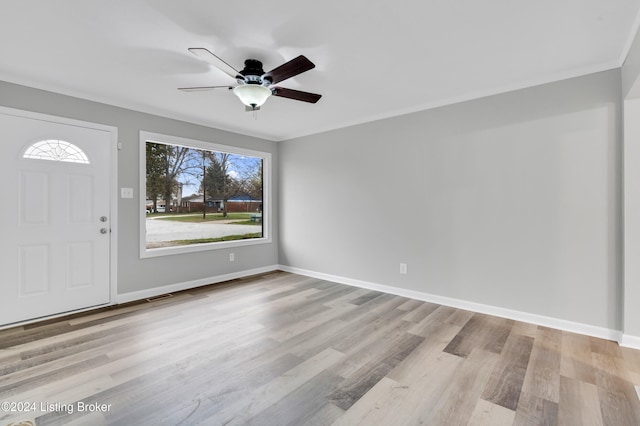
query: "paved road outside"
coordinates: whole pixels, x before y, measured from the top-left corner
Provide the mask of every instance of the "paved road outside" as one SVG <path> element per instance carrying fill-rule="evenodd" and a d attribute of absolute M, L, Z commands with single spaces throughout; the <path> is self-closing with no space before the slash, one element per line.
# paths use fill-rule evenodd
<path fill-rule="evenodd" d="M 215 238 L 232 235 L 239 235 L 262 232 L 262 225 L 236 225 L 232 223 L 222 224 L 213 222 L 193 223 L 187 223 L 168 220 L 163 220 L 155 218 L 146 218 L 146 241 L 149 243 L 163 242 L 175 240 L 184 240 L 202 238 Z"/>

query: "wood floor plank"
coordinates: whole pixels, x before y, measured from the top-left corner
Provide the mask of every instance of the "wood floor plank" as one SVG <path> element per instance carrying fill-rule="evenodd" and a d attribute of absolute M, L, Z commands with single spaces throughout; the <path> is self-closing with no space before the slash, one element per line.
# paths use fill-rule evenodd
<path fill-rule="evenodd" d="M 98 395 L 101 402 L 109 403 L 126 409 L 109 413 L 108 418 L 113 424 L 126 420 L 136 423 L 163 424 L 169 417 L 177 423 L 186 419 L 180 417 L 183 413 L 166 412 L 164 407 L 171 406 L 179 402 L 185 407 L 200 402 L 195 412 L 189 414 L 189 423 L 196 423 L 205 419 L 210 419 L 225 407 L 237 402 L 255 390 L 302 363 L 301 359 L 289 354 L 276 358 L 270 358 L 262 363 L 259 368 L 241 369 L 242 361 L 218 364 L 216 358 L 199 360 L 196 364 L 190 361 L 188 365 L 198 374 L 191 375 L 184 371 L 184 366 L 176 366 L 162 374 L 151 374 L 143 375 L 107 390 Z M 218 369 L 205 368 L 212 365 L 221 365 Z M 127 394 L 129 398 L 123 399 Z"/>
<path fill-rule="evenodd" d="M 344 414 L 344 410 L 341 409 L 330 403 L 325 403 L 322 408 L 318 410 L 305 420 L 304 426 L 323 426 L 330 425 L 338 419 Z"/>
<path fill-rule="evenodd" d="M 55 358 L 37 359 L 35 363 L 30 360 L 22 361 L 23 365 L 19 362 L 9 364 L 4 370 L 2 375 L 0 375 L 0 388 L 5 387 L 12 387 L 25 380 L 53 373 L 72 364 L 82 363 L 104 355 L 104 346 L 101 345 L 87 350 L 82 349 L 72 352 L 71 351 L 60 354 Z"/>
<path fill-rule="evenodd" d="M 428 324 L 424 324 L 423 331 L 428 328 L 429 332 L 422 343 L 415 348 L 398 366 L 389 372 L 386 376 L 400 383 L 405 383 L 415 378 L 416 374 L 421 374 L 421 366 L 428 365 L 434 362 L 444 354 L 443 350 L 450 341 L 459 332 L 460 327 L 454 325 L 446 322 L 435 321 Z"/>
<path fill-rule="evenodd" d="M 421 306 L 424 302 L 423 302 L 419 300 L 411 299 L 407 299 L 403 304 L 398 307 L 398 309 L 408 312 L 412 311 L 417 308 Z M 405 318 L 402 319 L 406 320 Z"/>
<path fill-rule="evenodd" d="M 345 412 L 341 410 L 327 410 L 326 395 L 344 379 L 326 370 L 311 379 L 276 403 L 257 414 L 247 421 L 246 425 L 263 426 L 292 426 L 305 425 L 322 420 L 325 425 L 332 422 Z"/>
<path fill-rule="evenodd" d="M 357 305 L 347 304 L 343 304 L 335 307 L 327 311 L 323 310 L 314 315 L 310 315 L 293 322 L 284 324 L 272 331 L 268 332 L 269 337 L 280 342 L 283 342 L 310 330 L 316 328 L 349 312 L 355 309 Z"/>
<path fill-rule="evenodd" d="M 602 416 L 605 424 L 628 425 L 636 425 L 640 424 L 640 403 L 634 385 L 630 382 L 628 373 L 625 369 L 623 359 L 616 356 L 621 352 L 611 348 L 609 344 L 602 343 L 610 348 L 606 351 L 601 351 L 592 354 L 594 365 Z"/>
<path fill-rule="evenodd" d="M 481 347 L 492 352 L 499 354 L 501 351 L 513 325 L 513 321 L 481 314 L 476 314 L 466 322 L 458 334 L 445 349 L 445 352 L 464 357 L 467 357 L 474 348 Z"/>
<path fill-rule="evenodd" d="M 585 382 L 572 378 L 561 376 L 560 387 L 560 398 L 558 406 L 558 426 L 602 426 L 604 425 L 600 408 L 600 403 L 597 388 L 595 384 Z"/>
<path fill-rule="evenodd" d="M 619 345 L 615 342 L 609 340 L 594 338 L 596 337 L 589 337 L 592 352 L 610 357 L 617 358 L 623 358 L 622 353 Z"/>
<path fill-rule="evenodd" d="M 210 422 L 221 422 L 228 425 L 236 425 L 243 424 L 287 395 L 301 387 L 306 381 L 316 376 L 344 357 L 344 354 L 331 348 L 329 348 L 268 383 L 256 389 L 247 396 L 226 406 L 212 418 Z"/>
<path fill-rule="evenodd" d="M 356 328 L 350 327 L 348 335 L 344 335 L 344 339 L 333 344 L 333 347 L 342 352 L 350 354 L 362 351 L 366 347 L 370 347 L 371 345 L 380 346 L 381 341 L 393 338 L 404 334 L 410 326 L 410 323 L 398 320 L 402 312 L 396 309 L 391 309 L 388 311 L 378 316 L 362 326 Z"/>
<path fill-rule="evenodd" d="M 315 340 L 318 344 L 314 346 L 307 345 L 302 352 L 295 352 L 304 358 L 308 358 L 319 352 L 323 347 L 330 346 L 335 347 L 336 350 L 346 352 L 354 351 L 356 347 L 362 347 L 375 338 L 374 331 L 396 326 L 395 321 L 400 317 L 403 312 L 394 308 L 402 303 L 402 299 L 384 296 L 379 296 L 362 305 L 357 305 L 358 309 L 352 310 L 347 312 L 336 319 L 341 321 L 345 326 L 338 332 L 329 338 L 324 340 Z"/>
<path fill-rule="evenodd" d="M 382 330 L 378 339 L 372 339 L 368 340 L 366 345 L 355 351 L 351 350 L 347 351 L 347 357 L 333 370 L 338 374 L 346 378 L 350 378 L 355 372 L 359 370 L 365 365 L 382 363 L 393 362 L 394 367 L 399 362 L 395 361 L 399 358 L 404 359 L 415 347 L 423 342 L 424 338 L 406 332 L 409 323 L 405 322 L 399 322 L 394 328 Z"/>
<path fill-rule="evenodd" d="M 333 286 L 324 290 L 320 292 L 315 295 L 307 296 L 307 299 L 312 301 L 316 304 L 329 304 L 334 301 L 342 298 L 351 296 L 356 292 L 357 288 L 344 286 L 333 284 Z"/>
<path fill-rule="evenodd" d="M 591 343 L 589 337 L 567 332 L 563 332 L 562 337 L 562 344 L 560 374 L 563 376 L 573 378 L 588 383 L 595 384 L 595 371 L 593 367 L 592 358 Z"/>
<path fill-rule="evenodd" d="M 537 335 L 532 348 L 530 359 L 522 389 L 522 391 L 527 393 L 540 399 L 557 403 L 559 400 L 560 376 L 561 352 L 562 333 L 561 331 L 543 327 L 538 327 Z"/>
<path fill-rule="evenodd" d="M 496 354 L 481 348 L 475 348 L 462 363 L 453 376 L 438 403 L 434 408 L 426 424 L 451 425 L 465 425 L 470 421 L 477 402 L 492 371 L 498 360 L 499 356 Z"/>
<path fill-rule="evenodd" d="M 66 401 L 77 401 L 81 400 L 87 402 L 98 401 L 102 403 L 112 403 L 120 409 L 113 414 L 122 414 L 130 417 L 135 417 L 136 410 L 143 410 L 142 416 L 164 409 L 176 401 L 175 397 L 169 399 L 158 407 L 142 405 L 146 398 L 155 401 L 161 400 L 161 396 L 165 390 L 172 392 L 179 388 L 173 385 L 176 380 L 187 379 L 190 384 L 195 384 L 198 380 L 205 379 L 204 375 L 195 375 L 195 378 L 189 378 L 188 370 L 183 367 L 197 368 L 197 363 L 192 359 L 184 359 L 184 361 L 158 370 L 153 370 L 147 374 L 134 375 L 124 380 L 112 380 L 109 386 L 101 386 L 99 381 L 104 377 L 98 370 L 90 371 L 90 375 L 84 374 L 77 379 L 69 378 L 69 385 L 65 387 L 67 391 L 60 393 L 50 391 L 46 394 L 41 395 L 40 399 L 46 401 L 57 400 L 62 397 Z M 278 369 L 278 365 L 268 364 L 270 372 Z M 283 360 L 282 364 L 289 369 L 291 364 L 290 360 Z M 198 359 L 198 349 L 193 358 Z M 60 420 L 60 424 L 65 424 L 64 420 Z M 251 378 L 256 381 L 256 374 Z M 51 420 L 54 416 L 46 416 Z M 205 365 L 211 365 L 204 360 Z M 218 362 L 215 358 L 211 362 Z M 64 382 L 59 385 L 64 386 Z"/>
<path fill-rule="evenodd" d="M 505 319 L 278 271 L 179 292 L 162 298 L 109 307 L 0 331 L 0 400 L 12 402 L 56 402 L 70 405 L 97 403 L 111 405 L 109 412 L 69 412 L 40 408 L 31 413 L 0 412 L 0 424 L 27 420 L 40 425 L 159 424 L 350 425 L 541 425 L 640 425 L 640 351 L 619 347 L 617 343 Z"/>
<path fill-rule="evenodd" d="M 624 367 L 628 373 L 628 378 L 635 386 L 637 390 L 640 389 L 640 351 L 634 349 L 622 347 L 620 349 L 622 353 L 624 361 Z M 640 392 L 639 395 L 640 398 Z"/>
<path fill-rule="evenodd" d="M 421 321 L 429 315 L 439 307 L 439 305 L 427 302 L 423 302 L 411 309 L 409 309 L 406 315 L 402 317 L 402 320 L 417 323 Z M 406 303 L 398 307 L 398 309 L 405 310 L 407 309 L 400 309 L 406 305 Z"/>
<path fill-rule="evenodd" d="M 84 371 L 98 368 L 109 363 L 109 359 L 105 354 L 101 354 L 89 359 L 62 367 L 50 372 L 43 374 L 25 378 L 21 380 L 4 386 L 0 386 L 0 398 L 5 399 L 25 392 L 43 385 L 45 383 L 51 382 L 70 375 L 74 375 Z"/>
<path fill-rule="evenodd" d="M 517 407 L 513 425 L 516 426 L 550 426 L 558 424 L 558 403 L 553 402 L 522 391 Z"/>
<path fill-rule="evenodd" d="M 373 363 L 364 365 L 352 375 L 349 379 L 342 382 L 327 396 L 328 400 L 341 409 L 347 410 L 380 381 L 383 379 L 391 368 L 386 365 Z"/>
<path fill-rule="evenodd" d="M 391 344 L 383 347 L 379 344 L 377 348 L 372 348 L 364 349 L 368 356 L 365 363 L 345 380 L 338 384 L 335 388 L 327 397 L 327 399 L 343 410 L 347 410 L 411 353 L 424 341 L 424 338 L 410 334 L 405 333 L 397 338 L 390 341 Z M 344 375 L 343 369 L 339 368 L 336 370 Z M 362 358 L 358 361 L 362 362 Z"/>
<path fill-rule="evenodd" d="M 613 391 L 598 387 L 598 393 L 603 420 L 605 425 L 613 424 L 623 426 L 632 426 L 640 424 L 634 405 L 637 403 L 637 399 L 630 397 L 629 392 Z"/>
<path fill-rule="evenodd" d="M 395 413 L 396 407 L 402 403 L 411 392 L 408 386 L 400 384 L 386 377 L 384 377 L 362 398 L 340 417 L 331 424 L 333 426 L 346 426 L 384 424 L 379 417 L 394 416 L 398 419 L 399 413 Z"/>
<path fill-rule="evenodd" d="M 457 326 L 449 321 L 447 320 L 456 313 L 456 309 L 444 306 L 439 306 L 438 308 L 418 323 L 411 327 L 408 331 L 419 336 L 425 337 L 429 337 L 435 329 L 439 329 L 446 324 L 450 324 L 459 330 L 463 327 L 461 326 Z"/>
<path fill-rule="evenodd" d="M 487 384 L 480 398 L 514 411 L 516 410 L 528 366 L 534 339 L 530 337 L 512 334 L 508 337 L 502 352 L 498 361 L 492 372 Z"/>
<path fill-rule="evenodd" d="M 381 380 L 337 420 L 333 425 L 385 425 L 389 424 L 402 425 L 429 424 L 425 421 L 440 399 L 450 380 L 462 359 L 446 353 L 440 353 L 440 355 L 424 365 L 421 372 L 416 374 L 406 383 L 400 383 L 386 377 Z"/>
<path fill-rule="evenodd" d="M 354 300 L 353 299 L 351 303 L 358 306 L 368 302 L 376 298 L 384 295 L 385 294 L 380 292 L 374 291 L 370 291 Z"/>
<path fill-rule="evenodd" d="M 537 332 L 538 326 L 534 324 L 527 323 L 521 322 L 515 322 L 511 332 L 512 334 L 516 334 L 533 338 L 535 339 Z"/>
<path fill-rule="evenodd" d="M 375 313 L 383 312 L 387 312 L 392 305 L 394 309 L 403 304 L 405 299 L 395 296 L 382 294 L 370 299 L 366 303 L 357 304 L 352 301 L 348 302 L 355 305 L 360 309 L 356 309 L 347 314 L 342 316 L 341 319 L 347 322 L 350 322 L 365 315 L 375 315 Z"/>
<path fill-rule="evenodd" d="M 415 371 L 414 375 L 400 384 L 408 386 L 410 391 L 397 406 L 385 413 L 378 413 L 372 417 L 375 422 L 367 424 L 398 424 L 403 425 L 430 424 L 429 420 L 445 396 L 445 391 L 450 385 L 456 373 L 465 359 L 444 352 L 440 352 L 438 356 L 429 360 L 428 365 L 422 365 L 420 371 Z M 368 398 L 366 394 L 362 399 Z"/>
<path fill-rule="evenodd" d="M 448 322 L 461 327 L 464 327 L 467 322 L 476 314 L 470 311 L 460 309 L 456 309 L 447 319 L 447 323 Z"/>
<path fill-rule="evenodd" d="M 476 404 L 475 408 L 467 425 L 470 426 L 508 426 L 512 425 L 515 417 L 515 411 L 503 407 L 481 399 L 479 399 Z"/>
<path fill-rule="evenodd" d="M 346 294 L 342 296 L 329 301 L 324 302 L 323 304 L 330 307 L 342 306 L 346 303 L 353 305 L 352 301 L 367 293 L 369 290 L 361 288 L 351 288 L 353 291 Z"/>

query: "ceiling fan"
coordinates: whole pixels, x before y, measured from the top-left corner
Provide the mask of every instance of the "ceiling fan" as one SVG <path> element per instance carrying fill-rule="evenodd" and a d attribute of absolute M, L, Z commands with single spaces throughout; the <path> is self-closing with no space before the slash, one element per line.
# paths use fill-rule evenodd
<path fill-rule="evenodd" d="M 272 85 L 312 69 L 316 66 L 303 55 L 297 57 L 279 66 L 268 72 L 264 72 L 262 62 L 255 59 L 246 59 L 244 65 L 244 69 L 240 72 L 205 48 L 188 48 L 190 52 L 213 65 L 233 78 L 237 81 L 238 86 L 211 86 L 178 88 L 178 90 L 189 92 L 226 88 L 233 91 L 245 106 L 247 111 L 254 111 L 259 110 L 261 105 L 272 95 L 311 103 L 315 103 L 320 99 L 321 95 Z"/>

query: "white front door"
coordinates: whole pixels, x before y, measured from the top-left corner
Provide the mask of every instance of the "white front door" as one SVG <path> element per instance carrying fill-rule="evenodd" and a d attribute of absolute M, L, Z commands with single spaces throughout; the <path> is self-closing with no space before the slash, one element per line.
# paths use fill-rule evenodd
<path fill-rule="evenodd" d="M 112 133 L 106 130 L 71 124 L 64 124 L 40 117 L 32 118 L 0 111 L 0 181 L 2 185 L 0 209 L 0 261 L 0 326 L 13 323 L 104 304 L 110 303 L 110 178 Z"/>

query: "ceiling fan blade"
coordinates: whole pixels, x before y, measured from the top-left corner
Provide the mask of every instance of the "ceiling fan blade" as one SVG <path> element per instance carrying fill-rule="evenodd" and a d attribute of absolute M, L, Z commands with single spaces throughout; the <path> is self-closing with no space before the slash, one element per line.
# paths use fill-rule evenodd
<path fill-rule="evenodd" d="M 272 90 L 273 95 L 286 98 L 312 103 L 316 103 L 320 99 L 322 95 L 318 94 L 290 89 L 279 87 L 273 87 Z"/>
<path fill-rule="evenodd" d="M 240 74 L 237 70 L 220 58 L 205 48 L 189 48 L 188 50 L 193 54 L 206 61 L 213 65 L 233 78 L 237 78 Z"/>
<path fill-rule="evenodd" d="M 190 92 L 205 91 L 217 89 L 221 88 L 225 88 L 230 90 L 234 87 L 230 86 L 204 86 L 202 87 L 190 87 L 178 88 L 178 90 L 185 92 Z"/>
<path fill-rule="evenodd" d="M 311 61 L 304 56 L 300 55 L 286 63 L 279 66 L 263 75 L 263 79 L 265 78 L 270 80 L 270 84 L 274 84 L 282 81 L 307 71 L 314 68 L 315 66 Z"/>

